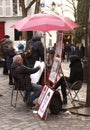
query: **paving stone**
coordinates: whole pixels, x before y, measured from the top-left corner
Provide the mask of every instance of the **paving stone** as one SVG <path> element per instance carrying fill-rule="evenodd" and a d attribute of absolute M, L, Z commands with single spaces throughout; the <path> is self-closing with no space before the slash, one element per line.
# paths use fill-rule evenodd
<path fill-rule="evenodd" d="M 65 106 L 63 106 L 64 109 L 68 109 L 69 112 L 60 112 L 59 115 L 54 115 L 48 114 L 47 120 L 42 120 L 37 116 L 38 115 L 33 113 L 33 110 L 32 110 L 25 105 L 21 98 L 22 97 L 19 97 L 20 99 L 17 104 L 17 107 L 15 108 L 12 107 L 10 103 L 11 97 L 11 91 L 12 89 L 10 85 L 9 87 L 8 80 L 8 76 L 3 75 L 2 72 L 2 68 L 0 68 L 0 94 L 4 96 L 0 96 L 0 130 L 77 130 L 90 130 L 90 116 L 83 116 L 76 114 L 74 114 L 70 113 L 70 109 L 67 108 L 72 107 L 74 106 L 71 103 L 69 97 L 68 100 L 68 104 L 65 108 Z M 80 100 L 84 102 L 86 101 L 86 88 L 87 88 L 85 83 L 84 83 L 80 91 L 79 96 L 80 96 Z M 68 67 L 69 63 L 63 61 L 62 66 L 64 74 L 68 76 L 69 74 L 69 69 Z"/>

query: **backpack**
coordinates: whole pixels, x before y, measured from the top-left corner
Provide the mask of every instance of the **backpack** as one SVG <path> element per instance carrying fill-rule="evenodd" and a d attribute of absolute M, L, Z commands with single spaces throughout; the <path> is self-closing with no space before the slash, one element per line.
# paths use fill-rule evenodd
<path fill-rule="evenodd" d="M 33 42 L 31 40 L 27 43 L 25 51 L 23 52 L 23 56 L 29 58 L 33 55 Z"/>
<path fill-rule="evenodd" d="M 62 102 L 60 94 L 58 91 L 55 91 L 50 102 L 50 104 L 49 108 L 51 112 L 51 114 L 55 114 L 55 115 L 59 114 L 59 113 L 62 109 Z"/>

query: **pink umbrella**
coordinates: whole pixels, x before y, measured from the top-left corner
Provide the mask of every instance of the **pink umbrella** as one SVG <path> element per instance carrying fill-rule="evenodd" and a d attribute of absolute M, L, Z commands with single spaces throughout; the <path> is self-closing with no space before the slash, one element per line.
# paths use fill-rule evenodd
<path fill-rule="evenodd" d="M 43 13 L 38 13 L 40 14 L 36 14 L 29 16 L 28 16 L 22 19 L 12 26 L 11 27 L 16 29 L 20 31 L 31 31 L 29 30 L 37 31 L 41 31 L 46 32 L 54 30 L 72 30 L 77 27 L 79 26 L 74 22 L 68 18 L 61 16 L 59 16 L 55 14 Z"/>
<path fill-rule="evenodd" d="M 38 13 L 40 14 L 36 14 L 29 16 L 28 16 L 24 18 L 23 18 L 15 24 L 10 27 L 13 28 L 14 28 L 20 31 L 30 31 L 30 30 L 34 31 L 38 31 L 47 32 L 55 30 L 62 30 L 60 31 L 64 30 L 68 31 L 66 30 L 72 30 L 77 27 L 78 27 L 78 24 L 74 23 L 73 21 L 68 18 L 61 16 L 59 16 L 55 14 L 43 13 Z M 45 58 L 45 62 L 46 60 L 46 52 L 44 48 Z M 46 69 L 45 71 L 45 83 L 46 81 Z M 45 38 L 44 37 L 44 42 L 45 42 Z M 46 48 L 46 44 L 45 44 L 45 48 Z"/>

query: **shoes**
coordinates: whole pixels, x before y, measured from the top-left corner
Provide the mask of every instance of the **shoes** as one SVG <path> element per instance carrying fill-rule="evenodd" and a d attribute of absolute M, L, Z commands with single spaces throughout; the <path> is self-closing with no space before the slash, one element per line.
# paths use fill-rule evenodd
<path fill-rule="evenodd" d="M 28 101 L 27 103 L 26 101 L 27 106 L 31 107 L 35 107 L 35 104 L 32 102 Z"/>
<path fill-rule="evenodd" d="M 14 85 L 14 83 L 13 82 L 9 82 L 9 85 Z"/>

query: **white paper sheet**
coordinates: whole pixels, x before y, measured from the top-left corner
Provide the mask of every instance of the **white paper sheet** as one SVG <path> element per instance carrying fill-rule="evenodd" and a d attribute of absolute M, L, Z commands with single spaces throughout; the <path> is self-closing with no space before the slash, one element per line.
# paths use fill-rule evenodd
<path fill-rule="evenodd" d="M 45 67 L 45 63 L 44 62 L 36 61 L 34 67 L 34 68 L 38 66 L 40 66 L 40 70 L 35 73 L 30 75 L 31 79 L 31 83 L 38 83 L 39 80 L 43 71 Z"/>

